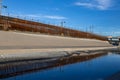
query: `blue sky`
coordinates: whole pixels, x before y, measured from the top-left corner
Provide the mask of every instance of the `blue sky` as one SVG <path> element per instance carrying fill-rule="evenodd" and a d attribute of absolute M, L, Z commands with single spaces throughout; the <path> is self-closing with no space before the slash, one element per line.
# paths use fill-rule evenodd
<path fill-rule="evenodd" d="M 61 22 L 65 21 L 64 26 L 67 27 L 79 30 L 86 31 L 91 31 L 90 26 L 92 26 L 92 31 L 95 33 L 103 35 L 108 35 L 106 36 L 112 35 L 116 36 L 120 35 L 120 0 L 3 0 L 3 5 L 7 5 L 8 7 L 7 9 L 3 9 L 2 12 L 2 14 L 6 15 L 9 13 L 10 16 L 19 17 L 25 19 L 38 21 L 51 24 L 57 25 L 61 25 Z"/>

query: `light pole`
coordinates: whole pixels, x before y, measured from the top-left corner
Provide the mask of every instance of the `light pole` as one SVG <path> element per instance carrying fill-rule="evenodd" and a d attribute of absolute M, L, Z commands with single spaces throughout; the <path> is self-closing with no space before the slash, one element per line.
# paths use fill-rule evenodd
<path fill-rule="evenodd" d="M 64 35 L 64 31 L 63 26 L 64 28 L 64 23 L 67 23 L 65 21 L 61 21 L 61 35 L 63 36 Z"/>
<path fill-rule="evenodd" d="M 0 0 L 0 16 L 2 13 L 2 0 Z"/>
<path fill-rule="evenodd" d="M 94 26 L 92 25 L 88 28 L 90 28 L 90 33 L 93 33 L 94 32 L 93 28 L 94 30 Z"/>
<path fill-rule="evenodd" d="M 0 15 L 2 15 L 2 8 L 6 9 L 8 7 L 6 5 L 2 5 L 2 0 L 0 0 Z"/>
<path fill-rule="evenodd" d="M 64 23 L 67 23 L 64 21 L 62 21 L 61 24 L 62 27 L 64 27 Z"/>

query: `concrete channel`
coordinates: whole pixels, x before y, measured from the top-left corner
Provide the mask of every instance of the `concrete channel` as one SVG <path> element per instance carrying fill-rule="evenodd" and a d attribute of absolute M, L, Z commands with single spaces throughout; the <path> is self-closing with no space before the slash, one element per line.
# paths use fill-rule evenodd
<path fill-rule="evenodd" d="M 85 61 L 99 57 L 104 55 L 108 55 L 106 53 L 110 51 L 114 51 L 119 50 L 115 47 L 110 47 L 112 48 L 106 48 L 106 49 L 104 48 L 84 50 L 83 49 L 81 50 L 74 50 L 76 51 L 69 49 L 71 50 L 65 51 L 67 50 L 54 52 L 44 52 L 44 49 L 43 52 L 31 53 L 26 53 L 28 54 L 22 53 L 16 53 L 2 54 L 0 60 L 0 79 L 5 78 L 6 78 L 18 75 L 24 74 L 26 73 L 35 71 L 40 70 L 51 68 L 53 68 L 57 66 L 60 66 L 74 63 L 79 62 Z"/>
<path fill-rule="evenodd" d="M 32 34 L 13 32 L 8 32 L 0 31 L 0 53 L 0 79 L 9 77 L 22 74 L 29 72 L 50 68 L 54 68 L 53 67 L 65 65 L 88 60 L 93 59 L 97 57 L 99 57 L 103 55 L 107 55 L 105 54 L 110 51 L 118 50 L 118 47 L 115 47 L 111 45 L 106 41 L 95 40 L 89 39 L 82 39 L 78 38 L 62 37 L 55 36 L 41 35 Z"/>

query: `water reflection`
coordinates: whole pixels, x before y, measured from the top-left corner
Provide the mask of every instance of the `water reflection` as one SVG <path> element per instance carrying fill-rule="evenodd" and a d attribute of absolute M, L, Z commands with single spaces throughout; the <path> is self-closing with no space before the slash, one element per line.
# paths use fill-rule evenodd
<path fill-rule="evenodd" d="M 90 56 L 90 58 L 86 58 L 85 60 L 76 59 L 76 61 L 75 62 L 71 60 L 71 62 L 68 58 L 68 61 L 66 62 L 62 62 L 61 66 L 52 68 L 45 70 L 39 70 L 39 69 L 35 71 L 30 72 L 26 74 L 22 74 L 11 77 L 1 78 L 1 80 L 103 80 L 107 79 L 120 71 L 120 66 L 119 61 L 120 63 L 120 57 L 119 53 L 108 53 L 106 56 L 105 53 L 103 57 L 103 54 L 101 57 L 95 56 L 91 58 Z M 70 62 L 72 63 L 66 63 L 69 62 Z M 65 65 L 66 64 L 68 65 Z"/>

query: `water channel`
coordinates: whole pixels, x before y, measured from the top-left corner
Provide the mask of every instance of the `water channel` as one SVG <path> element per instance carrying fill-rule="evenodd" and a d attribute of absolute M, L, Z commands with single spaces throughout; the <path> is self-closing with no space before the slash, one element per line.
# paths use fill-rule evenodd
<path fill-rule="evenodd" d="M 99 57 L 88 60 L 78 62 L 70 64 L 54 67 L 41 70 L 37 70 L 26 73 L 24 73 L 22 74 L 9 77 L 1 78 L 0 80 L 113 80 L 112 78 L 115 76 L 120 75 L 120 52 L 109 52 L 105 55 L 103 55 Z M 119 80 L 120 77 L 116 77 L 118 78 L 119 78 L 119 79 L 115 79 L 115 80 Z"/>

